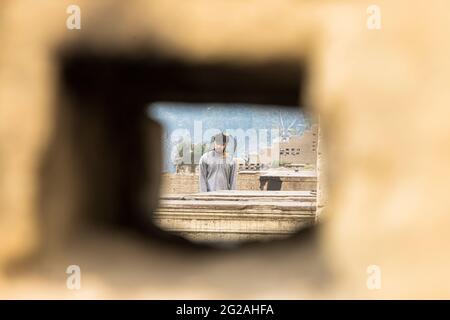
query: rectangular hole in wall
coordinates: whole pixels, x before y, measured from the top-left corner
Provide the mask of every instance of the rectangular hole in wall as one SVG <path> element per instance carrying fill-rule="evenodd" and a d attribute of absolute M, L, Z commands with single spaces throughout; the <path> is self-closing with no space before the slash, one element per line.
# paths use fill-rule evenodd
<path fill-rule="evenodd" d="M 85 51 L 66 52 L 62 57 L 62 86 L 55 139 L 46 158 L 46 174 L 56 179 L 48 179 L 42 190 L 43 206 L 50 209 L 58 191 L 57 176 L 70 176 L 64 183 L 72 185 L 71 194 L 65 193 L 72 207 L 66 211 L 73 212 L 73 218 L 77 223 L 121 226 L 130 227 L 144 232 L 147 236 L 175 239 L 164 234 L 167 229 L 177 235 L 187 236 L 185 231 L 177 229 L 181 221 L 166 219 L 175 228 L 166 228 L 161 232 L 160 223 L 155 226 L 155 215 L 162 222 L 160 197 L 168 195 L 168 201 L 180 201 L 180 195 L 185 199 L 199 196 L 189 191 L 185 194 L 183 190 L 164 191 L 167 181 L 165 174 L 196 173 L 195 165 L 168 169 L 167 158 L 170 154 L 166 124 L 187 110 L 192 110 L 192 115 L 198 114 L 209 108 L 221 111 L 215 116 L 222 119 L 213 125 L 222 130 L 245 129 L 265 130 L 272 122 L 285 121 L 288 128 L 295 115 L 303 119 L 307 118 L 298 106 L 303 104 L 302 92 L 305 75 L 304 68 L 296 61 L 276 61 L 236 63 L 221 61 L 195 62 L 150 54 L 126 55 Z M 268 193 L 286 192 L 283 180 L 292 180 L 269 173 L 261 178 L 263 170 L 283 168 L 294 172 L 307 168 L 308 163 L 296 163 L 296 156 L 288 153 L 288 148 L 296 148 L 301 141 L 293 140 L 284 145 L 283 136 L 295 136 L 295 130 L 280 133 L 280 151 L 273 155 L 270 164 L 251 157 L 250 151 L 246 161 L 239 160 L 238 167 L 242 177 L 249 171 L 248 185 L 253 185 L 246 198 L 255 197 L 263 200 Z M 245 240 L 261 239 L 260 235 L 253 237 L 246 235 L 245 228 L 236 233 L 236 237 L 220 236 L 220 220 L 217 229 L 187 238 L 200 241 Z M 206 218 L 212 214 L 206 210 L 204 223 L 198 226 L 205 231 L 216 223 Z M 318 129 L 312 121 L 300 123 L 301 130 Z M 244 119 L 250 115 L 263 125 L 245 124 Z M 55 166 L 65 151 L 68 162 L 63 167 Z M 312 173 L 308 181 L 312 194 L 315 184 Z M 196 184 L 188 179 L 182 187 L 190 186 L 194 191 Z M 309 197 L 308 201 L 300 201 L 314 210 Z M 171 211 L 180 217 L 182 207 Z M 259 226 L 253 229 L 255 235 L 264 228 Z M 275 140 L 269 136 L 267 142 L 270 147 Z M 202 138 L 208 139 L 209 133 L 202 132 Z M 252 145 L 247 141 L 244 145 L 250 150 Z M 47 219 L 51 219 L 51 210 L 42 210 L 49 213 Z M 249 222 L 250 214 L 243 217 Z M 209 123 L 207 116 L 201 120 Z M 153 114 L 157 109 L 161 114 Z M 208 198 L 211 194 L 202 194 Z M 298 186 L 294 190 L 302 189 Z"/>

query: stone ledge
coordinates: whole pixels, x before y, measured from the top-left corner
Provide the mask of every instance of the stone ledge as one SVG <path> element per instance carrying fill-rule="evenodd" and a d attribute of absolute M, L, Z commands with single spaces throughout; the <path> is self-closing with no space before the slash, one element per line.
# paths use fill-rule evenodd
<path fill-rule="evenodd" d="M 245 191 L 234 190 L 182 195 L 167 195 L 161 198 L 159 206 L 154 213 L 154 222 L 163 229 L 179 234 L 193 241 L 236 241 L 270 239 L 292 234 L 304 227 L 314 224 L 316 219 L 316 196 L 314 192 L 304 191 Z"/>

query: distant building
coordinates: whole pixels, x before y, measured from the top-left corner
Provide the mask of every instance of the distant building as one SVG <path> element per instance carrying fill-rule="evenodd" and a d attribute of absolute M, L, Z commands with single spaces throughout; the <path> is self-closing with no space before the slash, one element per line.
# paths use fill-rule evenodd
<path fill-rule="evenodd" d="M 278 146 L 279 150 L 279 165 L 282 166 L 296 164 L 302 164 L 315 165 L 317 157 L 317 134 L 318 130 L 317 125 L 313 125 L 310 130 L 306 130 L 302 135 L 294 135 L 288 138 L 288 140 L 280 142 Z"/>

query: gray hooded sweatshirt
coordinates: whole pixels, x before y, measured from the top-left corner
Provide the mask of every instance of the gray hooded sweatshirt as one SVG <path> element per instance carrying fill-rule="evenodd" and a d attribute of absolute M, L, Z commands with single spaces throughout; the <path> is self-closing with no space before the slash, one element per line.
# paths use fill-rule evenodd
<path fill-rule="evenodd" d="M 199 164 L 199 177 L 200 187 L 199 185 L 200 192 L 206 192 L 222 190 L 236 190 L 237 170 L 236 162 L 229 156 L 224 158 L 223 155 L 213 150 L 206 152 L 200 159 Z"/>

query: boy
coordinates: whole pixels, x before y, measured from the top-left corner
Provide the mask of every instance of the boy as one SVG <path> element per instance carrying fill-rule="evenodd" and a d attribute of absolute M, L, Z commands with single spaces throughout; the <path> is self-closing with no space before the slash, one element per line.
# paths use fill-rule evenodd
<path fill-rule="evenodd" d="M 200 192 L 208 192 L 222 190 L 236 190 L 237 170 L 237 165 L 231 156 L 226 153 L 226 148 L 230 137 L 222 133 L 212 136 L 212 141 L 214 145 L 214 148 L 206 153 L 200 158 L 199 165 L 199 177 L 200 187 L 199 185 Z"/>

